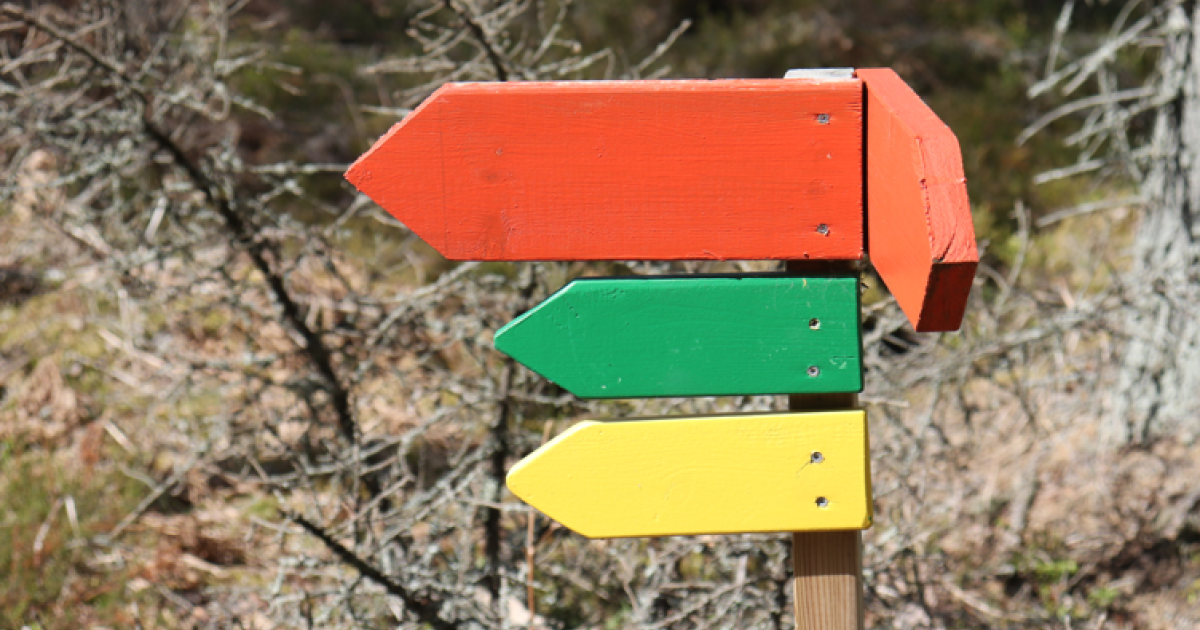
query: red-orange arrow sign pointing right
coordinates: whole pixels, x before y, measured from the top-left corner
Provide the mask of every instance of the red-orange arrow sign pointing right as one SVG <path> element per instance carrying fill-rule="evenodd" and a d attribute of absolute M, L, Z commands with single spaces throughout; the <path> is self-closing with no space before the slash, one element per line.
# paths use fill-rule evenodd
<path fill-rule="evenodd" d="M 867 250 L 871 261 L 917 331 L 925 332 L 957 330 L 960 326 L 978 262 L 978 256 L 959 144 L 953 133 L 897 74 L 889 69 L 860 69 L 856 73 L 866 86 L 866 144 Z"/>
<path fill-rule="evenodd" d="M 958 145 L 952 133 L 894 72 L 882 68 L 844 76 L 772 80 L 667 81 L 447 84 L 356 161 L 346 178 L 449 258 L 459 260 L 781 259 L 786 260 L 856 260 L 866 252 L 918 331 L 952 330 L 959 327 L 978 260 Z M 864 87 L 867 121 L 864 139 Z"/>

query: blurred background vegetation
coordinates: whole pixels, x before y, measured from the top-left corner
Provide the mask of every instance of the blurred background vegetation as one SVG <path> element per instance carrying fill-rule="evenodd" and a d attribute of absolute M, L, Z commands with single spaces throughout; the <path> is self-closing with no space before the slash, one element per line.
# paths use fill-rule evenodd
<path fill-rule="evenodd" d="M 1071 128 L 1060 125 L 1019 145 L 1015 139 L 1039 114 L 1061 104 L 1051 94 L 1032 101 L 1025 92 L 1044 72 L 1062 2 L 995 0 L 965 2 L 957 0 L 814 0 L 695 2 L 614 1 L 570 3 L 562 37 L 575 41 L 583 52 L 611 50 L 606 59 L 581 73 L 580 78 L 608 78 L 648 56 L 683 24 L 686 28 L 653 69 L 669 78 L 773 78 L 792 68 L 889 66 L 899 72 L 955 132 L 962 146 L 977 232 L 986 260 L 1002 270 L 1017 252 L 1015 205 L 1023 202 L 1034 218 L 1112 192 L 1111 186 L 1097 191 L 1094 181 L 1062 180 L 1035 186 L 1033 175 L 1073 162 L 1078 151 L 1061 142 Z M 416 43 L 402 35 L 421 6 L 410 2 L 325 3 L 256 1 L 247 4 L 238 21 L 238 36 L 265 45 L 285 68 L 252 70 L 237 79 L 236 86 L 277 115 L 270 124 L 257 120 L 241 134 L 242 150 L 261 162 L 283 160 L 351 162 L 395 121 L 395 100 L 376 78 L 356 71 L 388 57 L 416 53 Z M 1090 50 L 1121 15 L 1125 5 L 1115 2 L 1091 2 L 1074 12 L 1063 55 Z M 1140 52 L 1122 60 L 1123 82 L 1138 83 L 1153 67 L 1153 53 Z M 328 181 L 310 184 L 326 187 L 332 198 L 348 191 Z M 381 107 L 373 113 L 360 110 L 367 103 Z M 413 76 L 409 85 L 418 87 L 425 77 Z"/>
<path fill-rule="evenodd" d="M 361 203 L 339 172 L 477 52 L 461 43 L 443 58 L 428 53 L 460 5 L 397 0 L 247 0 L 233 3 L 97 2 L 22 2 L 19 10 L 88 35 L 136 23 L 150 35 L 107 38 L 104 49 L 134 61 L 152 53 L 158 33 L 169 46 L 215 46 L 245 60 L 221 76 L 230 114 L 212 125 L 180 126 L 198 163 L 238 164 L 220 172 L 231 191 L 264 202 L 253 211 L 288 217 L 262 233 L 284 260 L 321 251 L 328 275 L 297 264 L 287 279 L 310 324 L 339 342 L 337 368 L 360 401 L 363 446 L 448 417 L 443 437 L 416 432 L 390 464 L 418 478 L 388 503 L 351 480 L 322 478 L 305 497 L 351 496 L 340 509 L 316 508 L 334 537 L 403 578 L 422 594 L 402 612 L 373 600 L 354 608 L 364 578 L 340 565 L 331 545 L 286 519 L 308 507 L 276 460 L 233 457 L 285 431 L 304 410 L 278 421 L 271 406 L 254 430 L 235 424 L 227 452 L 190 450 L 246 390 L 233 368 L 180 400 L 155 401 L 155 385 L 110 357 L 124 351 L 154 377 L 177 359 L 196 372 L 294 340 L 282 322 L 240 315 L 274 308 L 255 271 L 233 266 L 216 273 L 251 290 L 215 298 L 160 278 L 173 297 L 155 303 L 153 278 L 134 264 L 104 262 L 106 252 L 143 252 L 158 188 L 179 193 L 147 172 L 111 176 L 125 215 L 88 214 L 100 232 L 80 232 L 64 200 L 22 197 L 31 190 L 83 196 L 88 178 L 53 178 L 73 165 L 52 155 L 39 167 L 13 131 L 4 150 L 7 179 L 0 234 L 0 628 L 151 627 L 381 627 L 434 625 L 411 612 L 426 596 L 463 627 L 789 627 L 786 543 L 779 537 L 731 537 L 691 541 L 589 543 L 539 522 L 538 594 L 528 601 L 497 586 L 525 580 L 526 518 L 501 491 L 479 480 L 476 516 L 436 513 L 389 558 L 358 519 L 379 510 L 382 524 L 411 505 L 436 510 L 426 490 L 467 482 L 447 463 L 464 453 L 483 478 L 500 440 L 503 467 L 579 415 L 646 412 L 636 405 L 588 406 L 502 362 L 488 349 L 490 331 L 569 278 L 596 267 L 454 266 L 381 215 L 343 211 Z M 1197 454 L 1192 443 L 1167 436 L 1103 451 L 1063 451 L 1095 442 L 1093 401 L 1103 398 L 1117 337 L 1080 305 L 1109 289 L 1138 223 L 1135 206 L 1029 228 L 1059 210 L 1130 194 L 1139 182 L 1119 177 L 1061 178 L 1036 186 L 1036 175 L 1074 163 L 1081 151 L 1066 141 L 1080 122 L 1059 119 L 1021 143 L 1021 132 L 1068 98 L 1050 90 L 1031 99 L 1029 89 L 1053 69 L 1093 51 L 1119 25 L 1156 3 L 991 0 L 493 1 L 462 4 L 476 19 L 502 22 L 495 44 L 511 51 L 557 24 L 554 61 L 535 78 L 775 78 L 796 67 L 894 67 L 956 133 L 962 147 L 983 266 L 965 332 L 923 342 L 906 329 L 877 281 L 867 295 L 872 377 L 864 398 L 872 413 L 881 525 L 868 534 L 868 607 L 876 627 L 1197 627 L 1200 565 L 1192 517 Z M 403 401 L 369 407 L 370 393 L 393 387 L 381 367 L 376 382 L 349 368 L 366 336 L 400 348 L 386 357 Z M 1141 85 L 1160 60 L 1151 46 L 1119 50 L 1110 64 L 1118 85 Z M 666 404 L 665 411 L 749 409 L 778 401 L 737 400 Z M 480 388 L 502 393 L 499 424 L 474 413 Z M 4 30 L 6 61 L 37 38 L 12 23 Z M 398 294 L 415 300 L 403 319 L 370 318 Z M 16 113 L 20 72 L 9 67 L 0 107 Z M 117 321 L 141 331 L 128 342 L 111 340 Z M 261 174 L 283 163 L 299 167 L 277 180 Z M 1134 117 L 1130 137 L 1148 137 L 1148 121 Z M 354 302 L 350 316 L 312 305 Z M 501 527 L 503 552 L 479 532 Z M 306 230 L 330 235 L 326 243 L 288 235 Z M 225 31 L 209 33 L 212 14 L 227 15 Z M 422 579 L 457 572 L 453 587 Z M 277 350 L 298 373 L 304 356 Z M 305 441 L 338 440 L 310 427 Z M 457 543 L 455 528 L 480 530 Z M 90 90 L 98 103 L 115 87 Z M 585 558 L 600 568 L 576 575 Z M 505 408 L 518 416 L 509 436 Z M 411 385 L 417 373 L 442 377 Z M 156 261 L 174 256 L 158 243 Z M 524 389 L 510 398 L 507 378 Z M 736 578 L 742 593 L 721 590 Z M 1069 30 L 1058 28 L 1070 4 Z"/>

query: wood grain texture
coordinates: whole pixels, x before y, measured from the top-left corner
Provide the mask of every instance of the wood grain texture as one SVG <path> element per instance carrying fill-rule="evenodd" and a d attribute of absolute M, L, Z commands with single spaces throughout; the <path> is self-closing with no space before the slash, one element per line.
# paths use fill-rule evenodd
<path fill-rule="evenodd" d="M 470 83 L 444 85 L 351 166 L 345 177 L 449 259 L 462 260 L 783 259 L 859 259 L 862 255 L 862 88 L 858 79 L 781 79 L 769 80 Z"/>
<path fill-rule="evenodd" d="M 607 422 L 581 422 L 526 458 L 510 471 L 507 482 L 513 493 L 572 530 L 591 538 L 856 529 L 868 528 L 872 519 L 865 413 L 860 410 L 803 414 L 785 413 Z M 822 453 L 821 463 L 812 462 L 813 451 Z M 817 505 L 822 496 L 826 506 Z"/>
<path fill-rule="evenodd" d="M 861 531 L 838 531 L 834 532 L 805 532 L 793 534 L 793 565 L 796 594 L 795 610 L 797 630 L 863 630 L 864 626 Z"/>
<path fill-rule="evenodd" d="M 893 70 L 887 69 L 860 69 L 855 72 L 864 83 L 866 94 L 866 207 L 868 257 L 917 331 L 926 332 L 958 330 L 961 323 L 978 260 L 977 250 L 959 144 L 953 133 Z"/>
<path fill-rule="evenodd" d="M 495 347 L 581 398 L 779 394 L 797 392 L 855 392 L 862 389 L 858 275 L 806 276 L 764 274 L 758 275 L 602 278 L 576 280 L 496 333 Z"/>

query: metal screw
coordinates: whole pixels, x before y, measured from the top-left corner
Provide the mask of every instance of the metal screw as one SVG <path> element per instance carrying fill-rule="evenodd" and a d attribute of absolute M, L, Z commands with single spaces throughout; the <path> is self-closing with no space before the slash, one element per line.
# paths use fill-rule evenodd
<path fill-rule="evenodd" d="M 819 124 L 828 124 L 830 121 L 830 114 L 820 114 L 816 117 Z"/>
<path fill-rule="evenodd" d="M 818 497 L 816 500 L 816 505 L 820 508 L 827 508 L 830 502 L 824 497 Z"/>
<path fill-rule="evenodd" d="M 820 320 L 816 318 L 811 318 L 808 323 L 810 329 L 815 330 L 820 330 Z"/>
<path fill-rule="evenodd" d="M 818 451 L 814 451 L 811 456 L 811 462 L 815 464 L 819 464 L 824 461 L 824 457 L 822 453 Z"/>
<path fill-rule="evenodd" d="M 827 224 L 819 224 L 816 231 L 822 235 L 828 235 L 830 230 Z"/>
<path fill-rule="evenodd" d="M 812 377 L 816 377 L 820 375 L 820 369 L 816 366 L 810 366 L 807 370 L 808 376 Z"/>

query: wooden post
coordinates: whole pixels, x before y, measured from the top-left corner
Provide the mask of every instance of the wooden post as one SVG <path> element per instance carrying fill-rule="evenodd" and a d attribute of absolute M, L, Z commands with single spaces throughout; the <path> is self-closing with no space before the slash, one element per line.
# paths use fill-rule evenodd
<path fill-rule="evenodd" d="M 793 560 L 796 630 L 864 630 L 862 555 L 861 531 L 846 531 L 793 533 Z M 789 409 L 793 411 L 844 410 L 858 408 L 858 394 L 833 393 L 829 394 L 795 394 L 789 396 Z M 788 272 L 801 273 L 859 272 L 857 262 L 827 261 L 788 261 Z"/>

